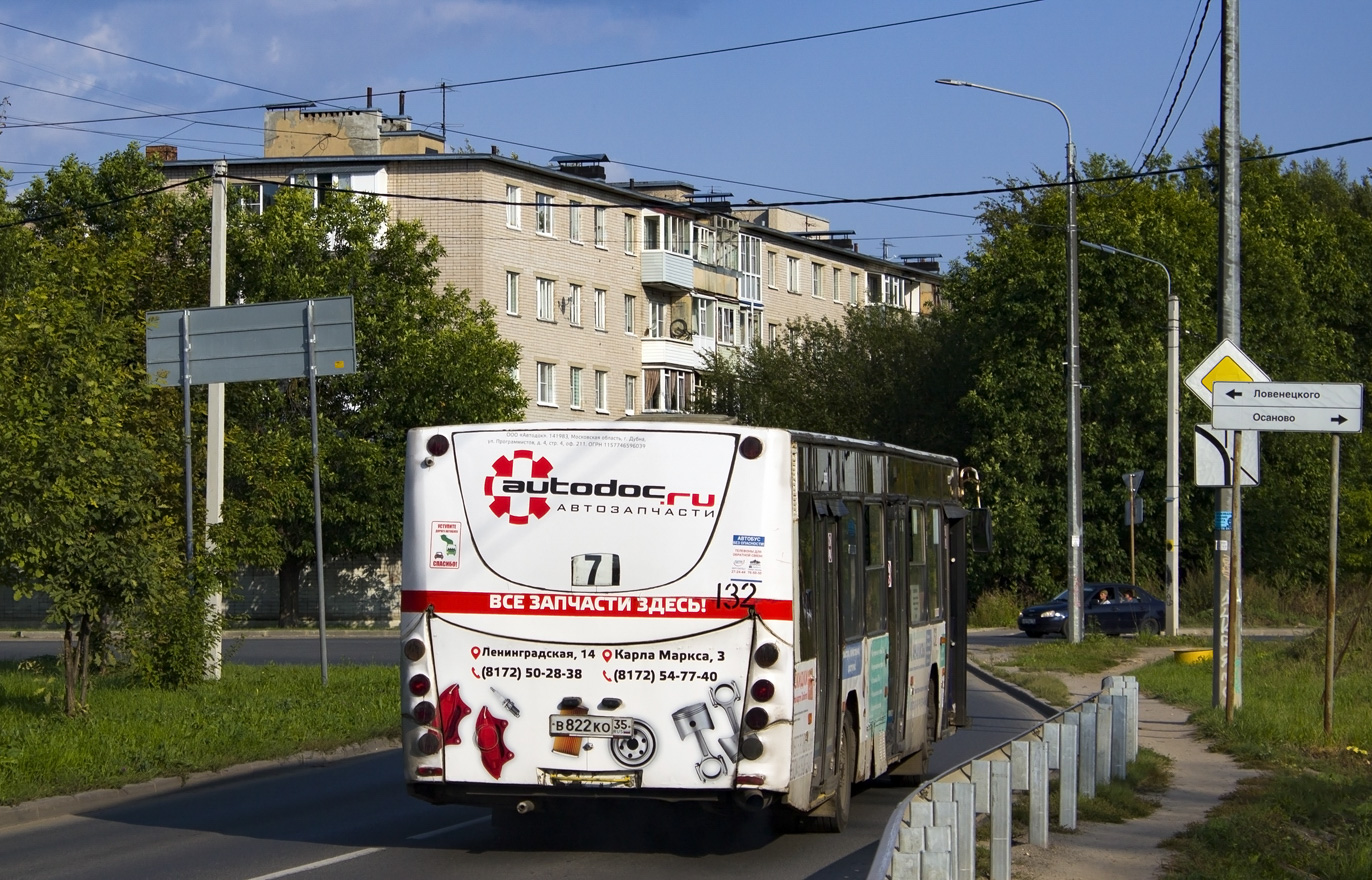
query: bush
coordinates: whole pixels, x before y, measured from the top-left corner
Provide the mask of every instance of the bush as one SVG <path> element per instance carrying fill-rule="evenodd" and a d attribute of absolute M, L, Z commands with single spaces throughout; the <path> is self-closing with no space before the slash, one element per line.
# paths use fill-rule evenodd
<path fill-rule="evenodd" d="M 1017 625 L 1018 613 L 1025 605 L 1017 594 L 1008 590 L 988 590 L 980 595 L 969 614 L 969 627 L 1013 627 Z"/>
<path fill-rule="evenodd" d="M 203 593 L 191 594 L 184 584 L 172 584 L 155 591 L 142 603 L 130 612 L 126 620 L 122 645 L 124 654 L 137 677 L 150 686 L 163 689 L 180 689 L 203 680 L 213 642 L 219 638 L 221 625 L 218 615 L 212 615 Z"/>

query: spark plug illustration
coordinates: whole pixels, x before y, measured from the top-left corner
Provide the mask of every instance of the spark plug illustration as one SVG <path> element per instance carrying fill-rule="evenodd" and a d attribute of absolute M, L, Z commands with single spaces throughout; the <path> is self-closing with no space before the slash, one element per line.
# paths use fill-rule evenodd
<path fill-rule="evenodd" d="M 710 699 L 713 705 L 722 709 L 733 731 L 732 736 L 719 737 L 718 744 L 730 761 L 737 764 L 739 756 L 739 741 L 740 723 L 736 706 L 740 696 L 737 682 L 730 681 L 718 684 L 711 690 Z"/>
<path fill-rule="evenodd" d="M 489 687 L 491 692 L 501 703 L 503 707 L 515 717 L 520 717 L 520 711 L 516 704 L 508 697 L 493 687 Z"/>
<path fill-rule="evenodd" d="M 707 706 L 703 702 L 684 707 L 673 713 L 672 717 L 680 737 L 684 740 L 694 733 L 702 757 L 695 767 L 701 782 L 715 779 L 721 776 L 727 768 L 724 758 L 710 752 L 705 740 L 704 731 L 715 729 Z"/>

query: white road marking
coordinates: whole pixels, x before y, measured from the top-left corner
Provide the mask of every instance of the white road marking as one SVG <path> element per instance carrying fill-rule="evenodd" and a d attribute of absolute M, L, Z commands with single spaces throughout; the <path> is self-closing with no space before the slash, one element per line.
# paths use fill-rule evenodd
<path fill-rule="evenodd" d="M 330 858 L 252 878 L 249 880 L 274 880 L 357 858 L 381 851 L 381 847 L 372 847 Z"/>
<path fill-rule="evenodd" d="M 488 818 L 483 816 L 478 818 L 426 832 L 414 835 L 407 838 L 409 840 L 421 840 L 426 839 L 462 829 L 475 825 L 488 822 Z"/>

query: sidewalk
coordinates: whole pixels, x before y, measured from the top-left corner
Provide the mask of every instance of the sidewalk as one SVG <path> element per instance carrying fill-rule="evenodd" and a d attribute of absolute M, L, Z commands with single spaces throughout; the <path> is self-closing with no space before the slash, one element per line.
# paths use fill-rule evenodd
<path fill-rule="evenodd" d="M 1015 845 L 1012 857 L 1012 876 L 1017 880 L 1051 880 L 1070 877 L 1074 880 L 1149 880 L 1157 876 L 1169 852 L 1158 845 L 1203 818 L 1225 796 L 1235 790 L 1241 780 L 1257 773 L 1238 766 L 1229 756 L 1211 751 L 1187 721 L 1188 712 L 1142 695 L 1139 701 L 1139 744 L 1172 759 L 1173 786 L 1159 798 L 1162 806 L 1149 816 L 1119 824 L 1080 822 L 1077 833 L 1053 833 L 1047 851 L 1027 845 Z M 1101 680 L 1108 675 L 1124 675 L 1155 660 L 1173 655 L 1170 647 L 1145 648 L 1133 660 L 1095 676 L 1060 676 L 1076 701 L 1101 691 Z M 1004 662 L 1009 653 L 997 648 L 974 649 L 973 662 Z"/>

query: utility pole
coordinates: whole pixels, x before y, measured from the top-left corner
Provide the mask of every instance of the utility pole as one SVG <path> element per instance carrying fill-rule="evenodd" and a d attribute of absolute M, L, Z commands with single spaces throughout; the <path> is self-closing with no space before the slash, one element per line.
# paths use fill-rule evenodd
<path fill-rule="evenodd" d="M 1239 0 L 1222 0 L 1221 167 L 1221 203 L 1219 237 L 1219 299 L 1218 341 L 1227 339 L 1241 348 L 1240 291 L 1241 287 L 1239 69 Z M 1212 646 L 1216 660 L 1212 680 L 1212 706 L 1242 706 L 1242 573 L 1238 550 L 1241 540 L 1240 480 L 1235 480 L 1232 486 L 1216 489 L 1214 533 L 1213 631 Z M 1236 441 L 1235 472 L 1242 470 Z"/>
<path fill-rule="evenodd" d="M 206 550 L 213 550 L 213 543 L 208 536 L 209 527 L 222 521 L 221 511 L 224 487 L 224 428 L 225 424 L 224 383 L 208 384 L 206 504 Z M 220 307 L 226 304 L 227 161 L 219 160 L 214 163 L 211 190 L 210 307 Z M 215 680 L 220 679 L 222 660 L 222 637 L 215 637 L 206 663 L 205 678 Z M 215 626 L 222 618 L 222 595 L 217 591 L 206 598 L 206 612 Z"/>

